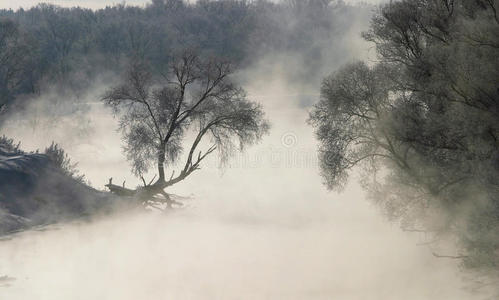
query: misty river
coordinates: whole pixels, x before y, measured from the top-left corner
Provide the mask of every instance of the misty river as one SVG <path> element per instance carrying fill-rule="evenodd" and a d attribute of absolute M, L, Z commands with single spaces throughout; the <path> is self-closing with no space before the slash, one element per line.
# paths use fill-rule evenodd
<path fill-rule="evenodd" d="M 169 191 L 179 195 L 192 196 L 185 209 L 166 214 L 127 214 L 93 221 L 56 225 L 11 236 L 0 241 L 0 299 L 302 299 L 473 299 L 471 287 L 464 286 L 465 280 L 455 261 L 435 258 L 427 246 L 417 245 L 425 240 L 423 235 L 403 233 L 396 224 L 390 224 L 366 198 L 355 180 L 340 194 L 326 191 L 317 167 L 316 144 L 312 128 L 305 123 L 308 117 L 307 99 L 312 101 L 318 97 L 313 90 L 287 84 L 277 68 L 262 75 L 251 73 L 240 76 L 254 79 L 244 85 L 250 97 L 262 103 L 272 123 L 271 133 L 259 144 L 236 156 L 220 171 L 215 160 L 211 160 L 197 173 Z M 96 188 L 102 189 L 110 176 L 130 187 L 139 183 L 131 175 L 122 153 L 115 121 L 109 112 L 96 103 L 90 103 L 87 126 L 77 138 L 66 129 L 72 126 L 71 119 L 61 119 L 56 126 L 40 126 L 34 131 L 28 125 L 7 127 L 8 135 L 22 137 L 26 149 L 43 147 L 53 139 L 61 142 Z M 38 115 L 41 124 L 45 116 Z"/>

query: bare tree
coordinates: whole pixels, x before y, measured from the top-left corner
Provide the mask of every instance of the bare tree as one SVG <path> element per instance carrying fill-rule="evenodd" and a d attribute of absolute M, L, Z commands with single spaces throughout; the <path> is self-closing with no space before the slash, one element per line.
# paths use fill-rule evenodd
<path fill-rule="evenodd" d="M 146 205 L 153 205 L 158 202 L 165 203 L 170 207 L 174 203 L 164 189 L 183 180 L 199 168 L 203 160 L 217 149 L 222 159 L 226 159 L 232 151 L 257 142 L 268 130 L 269 126 L 260 105 L 247 99 L 244 90 L 232 83 L 229 76 L 232 72 L 230 64 L 217 59 L 205 60 L 190 52 L 185 52 L 172 62 L 169 69 L 157 80 L 145 64 L 134 63 L 122 85 L 113 88 L 104 95 L 103 100 L 117 112 L 121 113 L 120 126 L 123 136 L 127 158 L 131 161 L 134 174 L 142 178 L 144 186 L 136 190 L 131 190 L 112 184 L 111 179 L 107 186 L 114 192 L 118 194 L 136 197 Z M 183 142 L 187 132 L 195 132 L 195 138 L 188 150 L 184 166 L 178 173 L 173 172 L 168 179 L 165 175 L 165 168 L 178 160 L 184 148 Z M 143 176 L 155 163 L 157 167 L 157 179 L 147 183 Z M 207 135 L 212 145 L 203 152 L 198 150 L 201 142 Z"/>

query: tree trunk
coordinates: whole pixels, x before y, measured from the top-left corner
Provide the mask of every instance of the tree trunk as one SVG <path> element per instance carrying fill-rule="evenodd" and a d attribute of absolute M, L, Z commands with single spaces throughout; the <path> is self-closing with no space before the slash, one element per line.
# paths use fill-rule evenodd
<path fill-rule="evenodd" d="M 158 173 L 159 177 L 157 182 L 159 183 L 161 182 L 165 182 L 165 174 L 164 170 L 165 156 L 165 149 L 166 145 L 163 143 L 161 143 L 158 155 Z"/>
<path fill-rule="evenodd" d="M 161 182 L 157 182 L 152 185 L 148 185 L 134 190 L 126 188 L 123 186 L 119 186 L 112 183 L 112 178 L 110 178 L 109 182 L 106 186 L 112 193 L 117 195 L 121 197 L 129 197 L 137 199 L 137 204 L 141 204 L 148 203 L 152 206 L 158 208 L 155 204 L 161 203 L 166 204 L 168 208 L 172 208 L 173 205 L 183 206 L 183 203 L 178 202 L 172 199 L 169 194 L 164 191 L 165 181 Z M 164 198 L 158 198 L 157 195 L 160 195 Z"/>

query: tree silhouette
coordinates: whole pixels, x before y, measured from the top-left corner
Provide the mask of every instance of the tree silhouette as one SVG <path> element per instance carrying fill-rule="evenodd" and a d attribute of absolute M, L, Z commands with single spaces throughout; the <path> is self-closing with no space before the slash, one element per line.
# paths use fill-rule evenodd
<path fill-rule="evenodd" d="M 216 59 L 202 59 L 192 52 L 185 51 L 170 63 L 170 67 L 157 79 L 144 63 L 134 63 L 122 84 L 111 89 L 104 95 L 103 101 L 121 115 L 120 120 L 120 127 L 125 145 L 125 151 L 128 159 L 132 164 L 132 172 L 143 179 L 144 187 L 137 190 L 130 190 L 114 185 L 110 182 L 108 186 L 112 191 L 125 195 L 135 196 L 147 205 L 151 202 L 164 202 L 170 206 L 174 203 L 164 189 L 181 181 L 200 168 L 202 161 L 217 149 L 221 159 L 226 159 L 235 149 L 241 149 L 258 141 L 268 130 L 269 126 L 260 105 L 247 99 L 244 90 L 234 84 L 229 77 L 232 72 L 230 63 Z M 165 175 L 165 167 L 170 166 L 179 159 L 184 149 L 184 140 L 188 132 L 195 132 L 195 137 L 187 152 L 184 166 L 176 175 L 174 170 L 168 179 Z M 146 183 L 143 175 L 155 164 L 157 168 L 157 178 L 155 182 Z M 198 150 L 204 137 L 209 137 L 210 145 L 204 152 Z"/>

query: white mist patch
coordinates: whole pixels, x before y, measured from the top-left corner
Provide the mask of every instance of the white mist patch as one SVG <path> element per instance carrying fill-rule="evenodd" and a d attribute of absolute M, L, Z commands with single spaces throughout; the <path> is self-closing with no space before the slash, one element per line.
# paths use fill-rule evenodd
<path fill-rule="evenodd" d="M 166 215 L 140 214 L 108 217 L 95 222 L 58 225 L 42 232 L 30 231 L 0 242 L 0 276 L 6 275 L 11 280 L 0 288 L 0 299 L 312 299 L 475 299 L 463 287 L 461 276 L 455 261 L 434 258 L 426 247 L 415 246 L 419 240 L 384 222 L 376 210 L 366 202 L 359 186 L 352 183 L 342 195 L 328 193 L 322 185 L 316 161 L 316 144 L 311 127 L 306 125 L 307 111 L 297 104 L 307 91 L 289 86 L 280 80 L 281 69 L 270 68 L 266 76 L 248 75 L 257 79 L 247 86 L 249 96 L 261 102 L 273 125 L 271 133 L 260 144 L 233 158 L 221 176 L 215 159 L 207 162 L 202 170 L 168 191 L 183 195 L 195 194 L 196 199 L 187 203 L 187 208 Z M 80 162 L 80 169 L 97 186 L 105 183 L 107 178 L 113 176 L 117 182 L 126 179 L 129 186 L 139 183 L 129 175 L 128 166 L 119 150 L 119 137 L 114 130 L 116 125 L 109 113 L 95 105 L 91 115 L 95 136 L 70 145 L 70 155 Z M 52 131 L 46 130 L 35 133 L 50 141 Z"/>
<path fill-rule="evenodd" d="M 30 232 L 0 243 L 1 260 L 0 271 L 17 279 L 8 287 L 0 289 L 3 299 L 266 299 L 471 299 L 459 286 L 457 269 L 446 261 L 436 259 L 423 250 L 412 245 L 411 241 L 387 226 L 364 222 L 357 216 L 334 218 L 334 212 L 326 219 L 296 223 L 293 215 L 270 218 L 253 215 L 251 222 L 240 218 L 216 217 L 189 210 L 165 216 L 133 215 L 117 217 L 88 224 L 74 224 L 43 232 Z"/>

